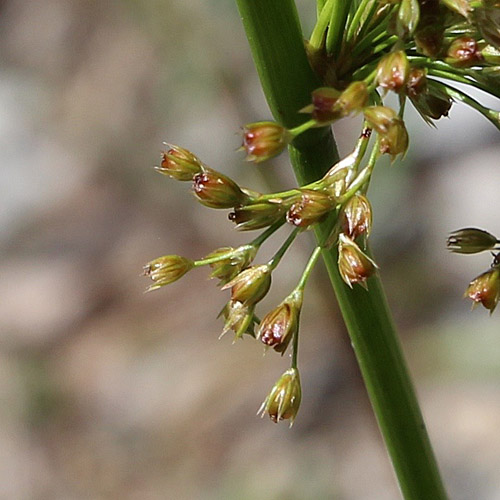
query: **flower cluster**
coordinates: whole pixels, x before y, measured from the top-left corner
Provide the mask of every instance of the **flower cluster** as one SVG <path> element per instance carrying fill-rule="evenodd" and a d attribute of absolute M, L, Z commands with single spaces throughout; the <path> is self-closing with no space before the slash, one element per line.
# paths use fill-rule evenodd
<path fill-rule="evenodd" d="M 359 0 L 350 2 L 319 1 L 318 20 L 305 49 L 311 65 L 323 84 L 312 92 L 309 104 L 300 110 L 305 116 L 303 123 L 291 129 L 272 121 L 261 121 L 245 125 L 242 130 L 242 149 L 248 162 L 259 163 L 271 159 L 285 150 L 298 136 L 315 127 L 324 127 L 352 115 L 363 115 L 363 125 L 353 152 L 332 166 L 323 177 L 307 185 L 280 192 L 262 194 L 241 186 L 236 181 L 208 166 L 187 149 L 167 144 L 157 171 L 176 180 L 191 183 L 193 194 L 200 203 L 211 208 L 229 210 L 229 218 L 240 231 L 263 230 L 255 239 L 237 248 L 223 247 L 198 260 L 172 255 L 157 258 L 145 266 L 145 275 L 154 281 L 148 290 L 155 290 L 175 281 L 194 268 L 208 266 L 222 290 L 230 290 L 230 298 L 219 314 L 224 319 L 223 334 L 231 330 L 237 339 L 246 334 L 282 355 L 291 347 L 291 366 L 276 383 L 260 409 L 276 422 L 287 418 L 293 422 L 300 404 L 301 390 L 297 362 L 299 322 L 305 284 L 323 249 L 335 249 L 338 253 L 338 273 L 348 287 L 360 286 L 366 288 L 378 268 L 366 247 L 372 226 L 372 208 L 366 194 L 377 160 L 387 154 L 392 161 L 405 155 L 409 146 L 409 136 L 404 119 L 406 103 L 410 102 L 429 125 L 448 114 L 454 102 L 459 101 L 473 107 L 500 129 L 500 113 L 480 104 L 449 82 L 466 83 L 500 98 L 500 7 L 496 0 Z M 271 287 L 273 272 L 297 235 L 322 224 L 323 240 L 318 243 L 294 289 L 260 321 L 255 312 Z M 471 282 L 466 294 L 492 311 L 500 299 L 500 254 L 496 254 L 491 269 Z M 498 249 L 499 240 L 484 231 L 468 229 L 455 232 L 448 240 L 451 250 L 464 253 Z M 261 245 L 280 228 L 289 226 L 289 233 L 270 261 L 254 264 Z M 389 92 L 397 96 L 400 108 L 394 109 L 383 102 Z"/>
<path fill-rule="evenodd" d="M 492 251 L 493 259 L 490 269 L 484 272 L 471 281 L 465 292 L 464 296 L 473 300 L 473 307 L 481 304 L 492 313 L 500 300 L 500 253 L 494 253 L 493 250 L 500 250 L 500 240 L 490 233 L 481 229 L 473 228 L 465 228 L 452 232 L 448 239 L 447 244 L 449 250 L 455 253 L 468 254 L 473 254 L 485 251 Z"/>

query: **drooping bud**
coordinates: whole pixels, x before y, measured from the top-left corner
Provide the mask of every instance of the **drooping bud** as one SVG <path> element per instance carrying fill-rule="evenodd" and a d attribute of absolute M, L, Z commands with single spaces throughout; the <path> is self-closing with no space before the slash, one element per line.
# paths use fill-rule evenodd
<path fill-rule="evenodd" d="M 255 246 L 247 244 L 239 247 L 235 249 L 230 247 L 219 248 L 205 257 L 205 259 L 211 259 L 219 256 L 224 258 L 215 262 L 210 264 L 210 266 L 213 270 L 210 277 L 219 279 L 219 286 L 224 285 L 232 279 L 244 269 L 250 265 L 256 255 L 257 249 Z"/>
<path fill-rule="evenodd" d="M 464 228 L 451 233 L 447 241 L 447 246 L 449 250 L 455 253 L 468 254 L 472 254 L 488 250 L 492 250 L 499 242 L 495 236 L 488 232 L 477 228 Z"/>
<path fill-rule="evenodd" d="M 366 288 L 366 280 L 373 275 L 378 267 L 375 262 L 364 253 L 354 241 L 344 234 L 342 232 L 339 236 L 339 242 L 338 253 L 339 251 L 338 263 L 339 273 L 346 284 L 350 287 L 356 282 Z"/>
<path fill-rule="evenodd" d="M 178 280 L 194 267 L 194 261 L 178 255 L 167 255 L 158 258 L 148 263 L 143 269 L 144 270 L 143 274 L 151 278 L 155 283 L 148 288 L 147 291 L 152 291 Z"/>
<path fill-rule="evenodd" d="M 353 240 L 362 235 L 369 236 L 372 225 L 372 211 L 370 201 L 363 195 L 358 193 L 348 200 L 348 201 L 343 208 L 341 216 L 343 232 Z"/>
<path fill-rule="evenodd" d="M 169 145 L 169 150 L 162 152 L 160 167 L 155 167 L 155 170 L 160 173 L 180 181 L 192 181 L 193 177 L 202 171 L 202 162 L 194 155 L 189 151 L 178 146 Z"/>
<path fill-rule="evenodd" d="M 193 187 L 194 193 L 199 202 L 206 206 L 211 208 L 222 209 L 232 208 L 243 204 L 247 201 L 248 197 L 239 187 L 235 182 L 226 176 L 214 170 L 205 167 L 203 171 L 195 176 L 193 180 Z"/>
<path fill-rule="evenodd" d="M 324 219 L 325 216 L 335 207 L 335 203 L 329 195 L 321 191 L 318 191 L 303 189 L 300 199 L 292 204 L 286 215 L 287 222 L 298 227 L 307 227 Z"/>
<path fill-rule="evenodd" d="M 467 67 L 475 64 L 483 58 L 477 42 L 473 37 L 463 36 L 453 40 L 448 49 L 447 54 L 446 62 L 455 66 L 462 67 Z"/>
<path fill-rule="evenodd" d="M 247 155 L 245 159 L 250 162 L 260 163 L 280 154 L 293 138 L 287 129 L 275 122 L 267 121 L 263 121 L 245 125 L 243 129 L 243 143 L 241 149 L 246 151 Z"/>
<path fill-rule="evenodd" d="M 302 304 L 303 294 L 302 290 L 294 290 L 280 305 L 268 313 L 262 320 L 259 326 L 257 337 L 265 344 L 271 347 L 276 351 L 282 354 L 285 352 L 291 340 L 298 330 L 300 312 Z"/>
<path fill-rule="evenodd" d="M 301 400 L 301 387 L 299 373 L 296 368 L 290 368 L 285 372 L 275 384 L 266 399 L 263 403 L 258 411 L 263 417 L 266 412 L 275 423 L 284 420 L 290 419 L 290 426 L 292 426 L 299 409 Z"/>
<path fill-rule="evenodd" d="M 254 314 L 254 306 L 245 305 L 238 301 L 230 300 L 224 307 L 217 317 L 224 316 L 225 322 L 220 338 L 221 337 L 230 330 L 234 331 L 236 339 L 241 338 L 244 334 L 248 334 L 255 338 L 254 328 L 256 321 L 257 321 Z"/>
<path fill-rule="evenodd" d="M 471 281 L 464 295 L 474 301 L 473 307 L 480 303 L 492 313 L 496 307 L 500 299 L 500 269 L 494 267 L 483 273 Z"/>
<path fill-rule="evenodd" d="M 392 108 L 381 106 L 372 106 L 365 109 L 365 118 L 375 129 L 381 135 L 380 148 L 380 152 L 390 154 L 393 160 L 399 154 L 405 154 L 407 150 L 409 141 L 407 131 L 403 121 Z"/>
<path fill-rule="evenodd" d="M 235 223 L 238 230 L 251 230 L 260 229 L 271 225 L 283 217 L 290 204 L 282 200 L 270 200 L 234 208 L 236 209 L 228 215 L 229 219 Z"/>
<path fill-rule="evenodd" d="M 231 288 L 231 300 L 240 302 L 244 305 L 253 305 L 260 301 L 268 292 L 271 284 L 271 277 L 272 269 L 268 264 L 253 266 L 242 271 L 234 278 L 223 286 L 222 290 Z"/>
<path fill-rule="evenodd" d="M 453 102 L 450 97 L 439 89 L 433 86 L 428 86 L 425 92 L 422 93 L 411 99 L 412 103 L 422 117 L 428 124 L 432 125 L 431 119 L 433 120 L 437 120 L 442 117 L 448 116 L 448 114 Z"/>
<path fill-rule="evenodd" d="M 406 53 L 402 50 L 398 50 L 385 55 L 380 61 L 377 68 L 376 80 L 382 88 L 398 92 L 405 86 L 409 78 L 410 66 Z"/>

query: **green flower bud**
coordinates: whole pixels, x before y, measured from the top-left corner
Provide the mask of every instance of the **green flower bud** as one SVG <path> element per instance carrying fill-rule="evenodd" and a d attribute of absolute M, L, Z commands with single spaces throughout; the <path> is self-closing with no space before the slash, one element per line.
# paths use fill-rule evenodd
<path fill-rule="evenodd" d="M 369 96 L 367 86 L 363 81 L 353 81 L 341 94 L 336 103 L 336 107 L 342 117 L 346 116 L 352 113 L 359 112 L 367 105 Z"/>
<path fill-rule="evenodd" d="M 410 65 L 405 52 L 400 50 L 385 55 L 380 61 L 377 68 L 376 80 L 382 88 L 398 92 L 404 87 L 408 80 L 410 69 Z"/>
<path fill-rule="evenodd" d="M 235 223 L 238 230 L 254 230 L 263 228 L 271 225 L 283 217 L 290 204 L 282 200 L 274 200 L 270 201 L 259 202 L 235 208 L 235 210 L 228 215 L 229 219 Z"/>
<path fill-rule="evenodd" d="M 294 290 L 280 305 L 268 313 L 262 320 L 259 326 L 257 337 L 265 344 L 271 347 L 276 351 L 282 354 L 285 352 L 291 340 L 298 330 L 300 312 L 302 304 L 303 294 L 302 290 Z"/>
<path fill-rule="evenodd" d="M 350 287 L 356 282 L 366 288 L 366 280 L 373 275 L 378 267 L 375 262 L 364 253 L 354 241 L 344 234 L 342 232 L 339 236 L 339 244 L 338 253 L 339 251 L 338 263 L 339 273 L 346 284 Z"/>
<path fill-rule="evenodd" d="M 219 286 L 224 285 L 231 280 L 244 269 L 249 266 L 255 257 L 258 249 L 252 245 L 244 245 L 235 249 L 231 247 L 225 247 L 217 249 L 204 258 L 207 259 L 226 256 L 222 259 L 210 264 L 210 266 L 213 270 L 210 277 L 219 279 Z"/>
<path fill-rule="evenodd" d="M 455 253 L 468 254 L 472 254 L 488 250 L 492 250 L 499 242 L 495 236 L 486 231 L 475 228 L 464 228 L 451 233 L 447 241 L 447 246 L 449 250 Z"/>
<path fill-rule="evenodd" d="M 169 255 L 160 257 L 148 263 L 143 269 L 144 271 L 144 275 L 149 277 L 156 283 L 148 287 L 147 291 L 152 291 L 176 281 L 194 267 L 194 263 L 192 260 L 176 255 Z"/>
<path fill-rule="evenodd" d="M 204 171 L 196 175 L 193 180 L 193 187 L 194 193 L 199 202 L 208 207 L 220 209 L 232 208 L 239 205 L 243 204 L 247 201 L 248 197 L 233 180 L 214 170 L 205 168 Z"/>
<path fill-rule="evenodd" d="M 495 47 L 500 49 L 500 9 L 497 0 L 483 0 L 482 6 L 475 8 L 473 12 L 473 20 L 475 25 L 479 30 L 484 40 Z"/>
<path fill-rule="evenodd" d="M 290 426 L 292 426 L 299 409 L 301 400 L 301 387 L 299 373 L 296 368 L 289 368 L 280 378 L 273 387 L 270 393 L 261 406 L 258 412 L 263 417 L 266 412 L 275 423 L 283 420 L 290 419 Z"/>
<path fill-rule="evenodd" d="M 471 281 L 464 295 L 474 301 L 473 307 L 480 303 L 492 313 L 496 307 L 500 299 L 500 269 L 493 267 L 493 268 L 483 273 Z"/>
<path fill-rule="evenodd" d="M 223 286 L 222 290 L 231 288 L 231 300 L 240 302 L 244 305 L 253 305 L 260 301 L 268 292 L 271 284 L 271 276 L 272 270 L 269 265 L 265 264 L 251 267 L 242 271 L 234 278 Z"/>
<path fill-rule="evenodd" d="M 236 339 L 241 338 L 244 334 L 248 334 L 255 338 L 254 327 L 257 320 L 254 314 L 254 306 L 245 305 L 238 301 L 230 300 L 224 307 L 219 314 L 219 317 L 223 315 L 225 322 L 220 338 L 230 330 L 234 331 Z"/>
<path fill-rule="evenodd" d="M 178 146 L 169 145 L 169 150 L 162 152 L 160 167 L 155 167 L 155 170 L 160 173 L 180 181 L 192 181 L 193 177 L 202 171 L 202 162 L 197 157 L 187 150 Z"/>
<path fill-rule="evenodd" d="M 366 119 L 373 127 L 376 131 L 382 135 L 387 133 L 389 130 L 399 118 L 396 112 L 391 108 L 384 106 L 371 106 L 364 109 L 364 114 Z"/>
<path fill-rule="evenodd" d="M 341 215 L 342 228 L 345 234 L 353 240 L 362 235 L 369 236 L 372 225 L 372 211 L 370 202 L 363 194 L 356 194 L 351 198 L 350 198 L 343 208 Z"/>
<path fill-rule="evenodd" d="M 420 9 L 418 0 L 401 0 L 399 8 L 396 13 L 395 19 L 392 23 L 392 30 L 400 39 L 404 40 L 413 34 L 418 24 L 420 16 Z"/>
<path fill-rule="evenodd" d="M 496 65 L 500 64 L 500 50 L 495 47 L 491 45 L 487 45 L 482 47 L 480 52 L 480 56 L 487 64 L 492 65 Z"/>
<path fill-rule="evenodd" d="M 445 5 L 449 9 L 461 15 L 467 19 L 469 19 L 472 9 L 470 5 L 469 0 L 441 0 L 441 3 Z"/>
<path fill-rule="evenodd" d="M 464 67 L 472 66 L 483 58 L 479 49 L 477 41 L 473 37 L 464 36 L 454 39 L 448 48 L 446 62 L 455 66 Z"/>
<path fill-rule="evenodd" d="M 323 192 L 303 189 L 299 200 L 292 204 L 286 215 L 287 222 L 298 227 L 307 227 L 324 219 L 327 214 L 335 207 L 335 203 L 329 195 Z"/>
<path fill-rule="evenodd" d="M 246 151 L 247 155 L 245 159 L 250 162 L 259 163 L 271 158 L 280 154 L 293 138 L 287 129 L 275 122 L 267 121 L 263 121 L 245 125 L 243 129 L 243 143 L 241 150 Z"/>
<path fill-rule="evenodd" d="M 356 161 L 356 153 L 352 153 L 341 160 L 330 168 L 330 169 L 321 180 L 322 189 L 328 191 L 328 194 L 335 199 L 339 198 L 346 190 L 355 177 L 356 173 L 353 167 Z"/>

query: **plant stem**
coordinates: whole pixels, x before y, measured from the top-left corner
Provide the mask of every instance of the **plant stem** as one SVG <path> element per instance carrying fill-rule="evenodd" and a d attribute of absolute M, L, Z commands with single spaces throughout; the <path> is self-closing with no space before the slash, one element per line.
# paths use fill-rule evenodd
<path fill-rule="evenodd" d="M 368 280 L 369 292 L 360 287 L 349 288 L 342 280 L 338 272 L 336 248 L 322 252 L 377 419 L 395 469 L 403 495 L 408 500 L 445 500 L 446 496 L 415 394 L 405 363 L 391 316 L 379 278 L 374 276 Z M 297 111 L 307 104 L 311 90 L 319 84 L 308 63 L 303 46 L 303 40 L 294 0 L 236 0 L 269 106 L 276 120 L 288 127 L 296 125 L 298 118 Z M 320 178 L 339 157 L 329 128 L 317 128 L 309 131 L 295 139 L 289 149 L 290 155 L 299 183 L 306 184 Z M 319 242 L 323 241 L 329 228 L 321 224 L 315 232 Z"/>

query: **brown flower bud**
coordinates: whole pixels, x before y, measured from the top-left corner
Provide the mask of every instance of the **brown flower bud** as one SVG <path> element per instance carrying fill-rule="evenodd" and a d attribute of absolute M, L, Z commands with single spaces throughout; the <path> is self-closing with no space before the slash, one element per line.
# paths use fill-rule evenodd
<path fill-rule="evenodd" d="M 241 150 L 246 151 L 247 155 L 245 159 L 250 162 L 259 163 L 271 158 L 280 154 L 293 138 L 287 129 L 275 122 L 267 121 L 263 121 L 245 125 L 243 129 L 243 143 Z"/>
<path fill-rule="evenodd" d="M 155 170 L 160 173 L 180 181 L 191 181 L 195 175 L 201 172 L 202 168 L 202 162 L 194 155 L 189 151 L 178 146 L 170 145 L 167 151 L 162 152 L 161 163 L 161 167 L 155 167 Z"/>
<path fill-rule="evenodd" d="M 224 285 L 231 280 L 244 269 L 250 265 L 256 255 L 257 249 L 255 246 L 248 244 L 237 248 L 225 247 L 217 249 L 205 257 L 205 259 L 209 259 L 217 257 L 225 257 L 209 265 L 213 270 L 210 277 L 219 279 L 219 286 Z"/>
<path fill-rule="evenodd" d="M 195 266 L 192 260 L 176 255 L 167 255 L 158 258 L 150 262 L 143 268 L 144 272 L 143 274 L 151 278 L 155 283 L 148 288 L 147 291 L 152 291 L 166 285 L 174 282 L 179 279 Z"/>
<path fill-rule="evenodd" d="M 302 109 L 301 112 L 310 112 L 313 119 L 322 124 L 331 122 L 340 118 L 340 113 L 336 106 L 336 103 L 342 92 L 332 87 L 323 87 L 317 89 L 312 92 L 312 104 Z"/>
<path fill-rule="evenodd" d="M 355 151 L 338 162 L 331 167 L 321 180 L 321 185 L 323 189 L 327 191 L 330 196 L 336 199 L 343 195 L 346 190 L 355 177 L 356 173 L 353 167 L 355 165 L 357 158 L 357 152 Z"/>
<path fill-rule="evenodd" d="M 240 302 L 244 305 L 253 305 L 260 301 L 267 293 L 271 284 L 271 277 L 272 269 L 268 264 L 253 266 L 240 272 L 236 277 L 222 287 L 222 290 L 231 288 L 231 300 Z"/>
<path fill-rule="evenodd" d="M 373 127 L 378 133 L 382 134 L 386 134 L 389 130 L 399 118 L 396 112 L 391 108 L 384 106 L 371 106 L 364 109 L 364 114 L 366 119 Z"/>
<path fill-rule="evenodd" d="M 488 232 L 477 228 L 464 228 L 451 233 L 447 241 L 447 246 L 449 250 L 455 253 L 468 254 L 472 254 L 488 250 L 492 250 L 499 242 L 495 236 Z"/>
<path fill-rule="evenodd" d="M 265 344 L 271 347 L 276 351 L 283 354 L 286 350 L 291 340 L 298 330 L 299 322 L 299 317 L 302 304 L 303 294 L 302 290 L 294 290 L 280 305 L 268 313 L 262 320 L 259 326 L 257 337 Z"/>
<path fill-rule="evenodd" d="M 366 280 L 373 275 L 378 267 L 373 260 L 366 255 L 352 239 L 342 233 L 339 236 L 339 246 L 338 250 L 339 254 L 338 261 L 339 272 L 342 278 L 347 285 L 352 288 L 352 284 L 357 283 L 366 288 Z"/>
<path fill-rule="evenodd" d="M 245 203 L 248 198 L 234 181 L 222 174 L 214 170 L 205 168 L 204 171 L 196 175 L 193 180 L 193 187 L 194 193 L 199 202 L 208 207 L 220 209 L 232 208 Z"/>
<path fill-rule="evenodd" d="M 244 334 L 248 334 L 255 338 L 254 328 L 256 321 L 254 313 L 254 306 L 245 305 L 238 301 L 229 300 L 219 314 L 219 317 L 223 316 L 225 320 L 223 330 L 219 338 L 221 337 L 230 330 L 234 331 L 236 339 L 241 338 Z"/>
<path fill-rule="evenodd" d="M 369 236 L 372 225 L 372 211 L 370 201 L 363 195 L 358 193 L 348 200 L 342 210 L 341 217 L 343 232 L 353 240 L 362 235 Z"/>
<path fill-rule="evenodd" d="M 409 74 L 408 80 L 406 85 L 407 89 L 407 94 L 411 99 L 415 98 L 425 92 L 427 88 L 427 81 L 426 70 L 421 68 L 412 68 Z"/>
<path fill-rule="evenodd" d="M 480 303 L 492 313 L 496 307 L 500 299 L 500 269 L 494 267 L 483 273 L 471 281 L 464 295 L 474 301 L 473 307 Z"/>
<path fill-rule="evenodd" d="M 378 83 L 382 88 L 398 92 L 404 87 L 408 80 L 410 69 L 410 65 L 405 52 L 402 49 L 385 55 L 380 61 L 378 65 L 376 79 Z"/>
<path fill-rule="evenodd" d="M 474 38 L 465 36 L 454 39 L 448 48 L 446 62 L 453 65 L 461 67 L 465 67 L 473 65 L 482 59 L 482 55 L 477 42 Z"/>
<path fill-rule="evenodd" d="M 324 219 L 325 216 L 335 207 L 335 203 L 329 195 L 323 192 L 303 189 L 299 200 L 292 204 L 286 215 L 287 222 L 298 227 L 307 227 Z"/>
<path fill-rule="evenodd" d="M 235 223 L 238 230 L 251 230 L 260 229 L 271 225 L 283 217 L 290 204 L 282 200 L 274 200 L 270 201 L 259 202 L 240 207 L 236 207 L 234 211 L 229 214 L 229 219 Z"/>
<path fill-rule="evenodd" d="M 336 102 L 335 106 L 342 117 L 349 115 L 349 114 L 361 111 L 367 105 L 369 96 L 367 86 L 363 81 L 354 81 L 343 91 Z"/>
<path fill-rule="evenodd" d="M 276 423 L 282 420 L 290 419 L 290 426 L 292 426 L 299 409 L 301 400 L 301 387 L 299 373 L 296 368 L 290 368 L 285 372 L 275 384 L 266 399 L 261 406 L 258 412 L 263 417 L 267 412 L 271 419 Z"/>

